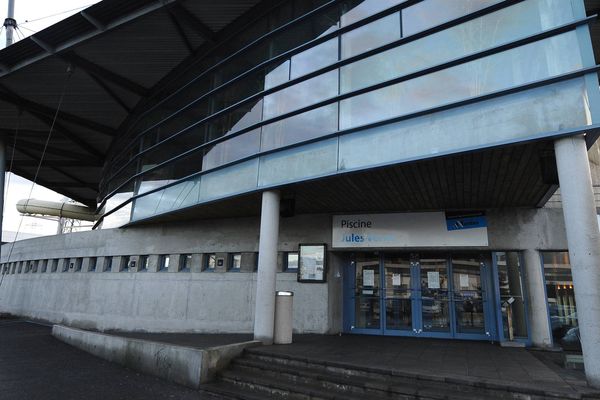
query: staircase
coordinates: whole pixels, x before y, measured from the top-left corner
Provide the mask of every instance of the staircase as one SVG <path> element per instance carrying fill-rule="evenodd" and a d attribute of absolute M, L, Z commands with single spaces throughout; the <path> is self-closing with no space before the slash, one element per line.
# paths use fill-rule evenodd
<path fill-rule="evenodd" d="M 568 392 L 550 392 L 544 389 L 516 385 L 509 385 L 463 378 L 424 376 L 409 372 L 391 371 L 310 360 L 286 355 L 270 354 L 261 348 L 246 349 L 242 356 L 232 361 L 228 368 L 220 373 L 215 382 L 204 385 L 199 389 L 209 398 L 257 400 L 270 399 L 316 399 L 320 400 L 341 399 L 347 400 L 412 399 L 439 400 L 512 399 L 528 400 L 551 399 L 584 399 L 600 398 L 584 396 L 580 393 Z"/>

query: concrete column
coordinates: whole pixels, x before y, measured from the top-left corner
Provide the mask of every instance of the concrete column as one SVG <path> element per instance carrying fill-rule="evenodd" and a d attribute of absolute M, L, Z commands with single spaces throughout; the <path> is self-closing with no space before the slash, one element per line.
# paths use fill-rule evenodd
<path fill-rule="evenodd" d="M 580 336 L 583 353 L 586 375 L 589 385 L 600 388 L 600 231 L 598 227 L 587 149 L 584 136 L 581 135 L 557 139 L 555 143 L 555 150 L 569 252 L 577 309 Z"/>
<path fill-rule="evenodd" d="M 532 249 L 528 249 L 523 252 L 524 258 L 524 276 L 527 288 L 528 300 L 528 307 L 530 322 L 530 331 L 532 342 L 535 347 L 546 348 L 552 346 L 545 291 L 544 284 L 542 264 L 539 252 Z"/>
<path fill-rule="evenodd" d="M 274 326 L 275 304 L 276 277 L 277 271 L 277 251 L 279 231 L 279 219 L 280 193 L 277 191 L 264 191 L 262 197 L 262 202 L 259 247 L 257 281 L 255 310 L 254 333 L 254 339 L 262 341 L 265 345 L 273 344 Z"/>

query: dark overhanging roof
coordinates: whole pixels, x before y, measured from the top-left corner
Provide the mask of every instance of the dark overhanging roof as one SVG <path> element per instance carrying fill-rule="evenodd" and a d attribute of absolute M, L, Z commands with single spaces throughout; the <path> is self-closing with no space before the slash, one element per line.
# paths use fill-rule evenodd
<path fill-rule="evenodd" d="M 59 103 L 60 111 L 37 179 L 38 183 L 95 208 L 104 160 L 120 128 L 140 103 L 164 86 L 168 77 L 215 46 L 229 26 L 257 4 L 258 0 L 127 0 L 104 0 L 46 29 L 20 41 L 0 51 L 0 130 L 7 146 L 8 159 L 14 153 L 13 172 L 33 180 Z"/>
<path fill-rule="evenodd" d="M 230 34 L 231 28 L 240 29 L 239 19 L 249 22 L 259 0 L 104 0 L 50 27 L 0 51 L 0 134 L 5 139 L 10 159 L 17 127 L 20 131 L 15 145 L 13 172 L 26 178 L 33 179 L 63 90 L 64 94 L 59 115 L 37 179 L 40 184 L 91 206 L 95 206 L 104 162 L 113 140 L 130 115 L 150 96 L 167 86 L 170 77 L 186 67 L 194 59 L 209 51 Z M 600 26 L 592 23 L 591 30 L 596 59 L 600 59 Z M 588 16 L 600 12 L 600 0 L 584 0 Z M 265 9 L 277 4 L 279 0 L 263 0 L 258 7 Z"/>

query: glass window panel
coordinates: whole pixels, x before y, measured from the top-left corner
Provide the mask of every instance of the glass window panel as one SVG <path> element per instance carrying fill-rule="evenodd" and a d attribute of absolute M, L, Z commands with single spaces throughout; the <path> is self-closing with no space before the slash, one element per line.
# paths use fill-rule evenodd
<path fill-rule="evenodd" d="M 264 97 L 264 118 L 267 119 L 313 104 L 322 100 L 336 96 L 338 92 L 338 71 L 334 70 L 289 87 Z"/>
<path fill-rule="evenodd" d="M 340 137 L 339 170 L 354 169 L 411 159 L 429 157 L 438 154 L 446 154 L 471 148 L 479 148 L 495 144 L 511 142 L 543 133 L 590 125 L 589 111 L 583 78 L 572 80 L 534 89 L 457 108 L 346 135 Z"/>
<path fill-rule="evenodd" d="M 341 20 L 341 25 L 346 26 L 387 9 L 391 7 L 405 2 L 407 0 L 365 0 L 363 1 L 355 1 L 349 3 L 359 3 L 355 5 L 342 15 Z"/>
<path fill-rule="evenodd" d="M 341 92 L 343 93 L 365 87 L 477 52 L 536 33 L 544 29 L 549 29 L 568 22 L 573 19 L 570 2 L 559 1 L 533 0 L 519 3 L 453 27 L 356 62 L 341 68 Z M 548 16 L 542 25 L 530 23 L 533 19 L 540 19 L 540 15 Z M 568 48 L 572 54 L 577 54 L 578 48 Z M 495 29 L 488 29 L 491 25 Z"/>
<path fill-rule="evenodd" d="M 230 269 L 235 271 L 239 271 L 241 266 L 241 255 L 240 253 L 236 253 L 231 255 L 231 264 Z"/>
<path fill-rule="evenodd" d="M 367 51 L 381 46 L 392 41 L 400 39 L 400 18 L 399 13 L 394 13 L 346 33 L 341 36 L 341 54 L 342 58 L 347 58 Z"/>
<path fill-rule="evenodd" d="M 502 0 L 463 0 L 459 1 L 437 0 L 425 0 L 403 10 L 402 13 L 402 28 L 404 37 L 410 35 L 440 24 L 474 12 L 499 2 Z"/>
<path fill-rule="evenodd" d="M 188 176 L 202 170 L 202 155 L 201 151 L 195 151 L 188 155 L 167 164 L 157 169 L 147 173 L 141 176 L 141 180 L 137 189 L 137 194 L 141 194 L 156 188 L 158 188 L 168 184 L 174 181 Z M 153 167 L 153 165 L 143 165 L 143 170 Z"/>
<path fill-rule="evenodd" d="M 334 38 L 304 51 L 296 55 L 291 58 L 291 79 L 304 75 L 334 63 L 338 60 L 338 39 Z"/>
<path fill-rule="evenodd" d="M 380 270 L 379 256 L 371 253 L 356 255 L 353 261 L 355 265 L 355 281 L 354 296 L 355 300 L 354 323 L 354 328 L 363 329 L 381 329 L 381 323 Z"/>
<path fill-rule="evenodd" d="M 198 199 L 200 190 L 200 178 L 196 178 L 180 183 L 159 191 L 148 194 L 139 198 L 134 201 L 132 220 L 136 220 L 148 217 L 154 215 L 174 210 L 187 207 L 198 203 Z"/>
<path fill-rule="evenodd" d="M 300 142 L 331 133 L 337 131 L 338 127 L 338 105 L 335 103 L 330 105 L 319 108 L 278 121 L 274 123 L 263 126 L 262 131 L 261 149 L 265 151 Z"/>
<path fill-rule="evenodd" d="M 581 351 L 581 346 L 579 338 L 579 332 L 577 312 L 570 262 L 568 252 L 542 252 L 547 298 L 550 315 L 550 321 L 553 339 L 556 345 L 560 345 L 563 349 L 573 351 Z"/>
<path fill-rule="evenodd" d="M 206 268 L 204 269 L 210 270 L 214 270 L 216 266 L 216 254 L 212 253 L 213 254 L 207 254 L 206 257 Z"/>
<path fill-rule="evenodd" d="M 498 272 L 498 284 L 500 295 L 500 302 L 503 333 L 506 340 L 512 340 L 516 338 L 528 338 L 525 304 L 523 293 L 522 270 L 518 252 L 499 252 L 495 253 Z"/>
<path fill-rule="evenodd" d="M 581 68 L 582 64 L 577 38 L 574 32 L 568 32 L 557 36 L 509 50 L 397 84 L 341 101 L 340 127 L 344 129 L 411 113 L 444 104 L 524 84 Z M 531 63 L 532 58 L 538 62 Z"/>
<path fill-rule="evenodd" d="M 291 271 L 297 271 L 298 267 L 298 265 L 299 257 L 297 252 L 290 252 L 286 254 L 286 270 Z"/>
<path fill-rule="evenodd" d="M 258 173 L 258 159 L 253 159 L 218 170 L 206 174 L 202 176 L 202 183 L 200 193 L 200 201 L 206 201 L 256 189 L 256 185 Z"/>
<path fill-rule="evenodd" d="M 207 141 L 213 140 L 220 137 L 246 128 L 260 122 L 262 115 L 262 100 L 251 104 L 246 104 L 228 112 L 208 122 L 207 129 Z"/>
<path fill-rule="evenodd" d="M 260 128 L 229 139 L 213 146 L 206 150 L 203 161 L 203 170 L 207 170 L 257 153 L 260 149 Z"/>
<path fill-rule="evenodd" d="M 289 80 L 290 68 L 290 61 L 286 59 L 286 61 L 274 67 L 266 74 L 265 79 L 264 89 L 266 90 L 276 86 L 285 82 Z"/>
<path fill-rule="evenodd" d="M 337 148 L 337 138 L 333 138 L 315 143 L 293 148 L 270 154 L 260 157 L 260 165 L 259 186 L 267 186 L 287 182 L 291 182 L 331 173 L 336 170 Z"/>

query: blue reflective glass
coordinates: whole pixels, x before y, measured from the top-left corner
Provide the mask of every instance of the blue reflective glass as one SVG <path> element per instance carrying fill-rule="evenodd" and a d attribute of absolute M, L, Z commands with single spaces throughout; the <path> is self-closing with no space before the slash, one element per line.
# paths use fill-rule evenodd
<path fill-rule="evenodd" d="M 346 26 L 382 11 L 391 7 L 405 2 L 407 0 L 364 0 L 353 6 L 341 16 L 341 25 Z"/>
<path fill-rule="evenodd" d="M 263 126 L 262 131 L 261 150 L 265 151 L 300 142 L 331 133 L 337 131 L 338 127 L 338 105 L 337 103 L 319 108 L 270 124 Z"/>
<path fill-rule="evenodd" d="M 205 151 L 202 167 L 203 170 L 207 170 L 251 155 L 260 151 L 260 129 L 256 129 L 217 144 Z"/>
<path fill-rule="evenodd" d="M 341 36 L 341 54 L 342 58 L 347 58 L 364 52 L 376 48 L 393 41 L 400 39 L 400 18 L 399 13 L 394 13 L 346 33 Z"/>
<path fill-rule="evenodd" d="M 591 124 L 589 106 L 583 77 L 570 80 L 469 105 L 365 130 L 340 137 L 339 162 L 339 170 L 360 169 L 385 164 L 407 161 L 513 142 L 548 134 L 565 129 L 581 127 Z"/>
<path fill-rule="evenodd" d="M 416 112 L 425 109 L 516 86 L 579 69 L 582 65 L 577 38 L 573 31 L 509 50 L 430 74 L 373 91 L 341 101 L 340 116 L 340 128 L 345 129 Z M 529 61 L 536 60 L 535 64 Z"/>
<path fill-rule="evenodd" d="M 315 103 L 322 100 L 336 96 L 338 93 L 338 71 L 334 70 L 302 82 L 264 97 L 264 119 L 268 119 Z"/>
<path fill-rule="evenodd" d="M 424 30 L 459 17 L 476 11 L 500 2 L 501 0 L 462 0 L 458 1 L 440 0 L 425 0 L 403 10 L 402 11 L 402 33 L 404 37 Z"/>
<path fill-rule="evenodd" d="M 338 61 L 338 39 L 335 38 L 322 43 L 296 55 L 291 58 L 291 78 L 293 79 L 309 73 Z"/>
<path fill-rule="evenodd" d="M 425 37 L 356 62 L 341 68 L 341 93 L 361 88 L 471 54 L 558 26 L 573 20 L 572 7 L 568 1 L 528 0 L 508 7 Z M 543 23 L 532 23 L 532 21 L 543 21 Z"/>

